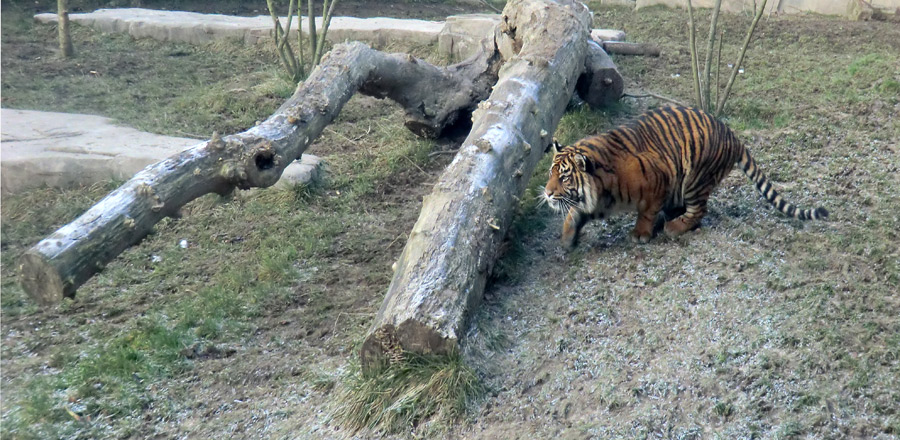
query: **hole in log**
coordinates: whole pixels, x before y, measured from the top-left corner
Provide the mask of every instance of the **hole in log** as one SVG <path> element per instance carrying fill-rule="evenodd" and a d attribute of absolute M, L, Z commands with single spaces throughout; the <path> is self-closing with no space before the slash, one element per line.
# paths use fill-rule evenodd
<path fill-rule="evenodd" d="M 444 128 L 441 136 L 453 142 L 462 143 L 468 135 L 472 128 L 471 111 L 461 111 L 456 120 L 451 124 Z"/>
<path fill-rule="evenodd" d="M 255 163 L 256 167 L 260 170 L 265 170 L 270 169 L 274 167 L 274 161 L 275 153 L 271 151 L 264 151 L 258 153 L 255 157 Z"/>

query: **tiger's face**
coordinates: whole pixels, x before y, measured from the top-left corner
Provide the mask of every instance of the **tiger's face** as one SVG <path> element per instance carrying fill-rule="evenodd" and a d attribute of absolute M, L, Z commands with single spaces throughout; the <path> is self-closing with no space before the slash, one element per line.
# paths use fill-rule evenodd
<path fill-rule="evenodd" d="M 585 197 L 584 183 L 587 178 L 586 173 L 586 161 L 585 157 L 571 150 L 563 149 L 564 150 L 555 152 L 548 179 L 543 196 L 548 205 L 556 211 L 567 210 L 573 207 L 583 208 Z"/>

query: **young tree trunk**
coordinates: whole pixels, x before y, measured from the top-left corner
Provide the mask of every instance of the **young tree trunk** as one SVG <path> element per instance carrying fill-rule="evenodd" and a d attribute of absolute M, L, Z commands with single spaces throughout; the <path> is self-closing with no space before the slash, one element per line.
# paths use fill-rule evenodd
<path fill-rule="evenodd" d="M 65 58 L 73 57 L 74 52 L 73 45 L 71 39 L 69 28 L 68 3 L 68 0 L 57 0 L 58 10 L 58 29 L 60 52 L 61 56 Z"/>
<path fill-rule="evenodd" d="M 236 188 L 267 187 L 277 182 L 287 164 L 301 156 L 307 147 L 338 114 L 345 103 L 357 91 L 391 99 L 407 108 L 407 127 L 420 134 L 435 135 L 486 96 L 495 80 L 500 60 L 492 43 L 487 50 L 462 63 L 444 68 L 439 68 L 404 54 L 385 54 L 360 43 L 337 45 L 326 59 L 280 108 L 264 122 L 242 133 L 223 137 L 214 134 L 211 139 L 166 160 L 146 168 L 72 222 L 38 243 L 23 255 L 20 266 L 21 283 L 28 294 L 43 305 L 57 303 L 65 296 L 73 297 L 76 289 L 125 249 L 141 240 L 165 216 L 174 215 L 186 203 L 210 192 L 225 194 Z"/>
<path fill-rule="evenodd" d="M 520 196 L 537 163 L 542 157 L 569 100 L 579 76 L 584 69 L 591 18 L 589 11 L 581 3 L 570 0 L 510 0 L 505 7 L 501 27 L 505 41 L 497 42 L 508 59 L 500 71 L 500 77 L 488 100 L 480 104 L 473 116 L 474 126 L 455 159 L 426 198 L 418 220 L 398 261 L 393 279 L 381 308 L 362 346 L 360 355 L 364 368 L 370 368 L 407 351 L 442 354 L 456 350 L 469 314 L 481 299 L 486 278 L 490 272 Z"/>

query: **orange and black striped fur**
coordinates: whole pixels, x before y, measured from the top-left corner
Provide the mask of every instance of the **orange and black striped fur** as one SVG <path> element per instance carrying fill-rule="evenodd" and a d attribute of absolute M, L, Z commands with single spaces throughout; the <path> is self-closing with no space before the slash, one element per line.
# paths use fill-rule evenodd
<path fill-rule="evenodd" d="M 785 214 L 801 220 L 826 218 L 829 213 L 823 208 L 802 210 L 787 202 L 777 193 L 743 145 L 726 125 L 709 114 L 697 109 L 681 107 L 664 107 L 649 111 L 630 124 L 600 135 L 584 139 L 572 145 L 556 149 L 544 195 L 547 202 L 555 210 L 569 210 L 562 231 L 563 246 L 574 247 L 577 243 L 579 231 L 588 220 L 603 218 L 620 211 L 637 210 L 638 218 L 632 234 L 633 241 L 644 243 L 650 240 L 657 217 L 660 212 L 681 214 L 665 223 L 664 230 L 667 235 L 676 236 L 697 227 L 707 211 L 707 200 L 716 186 L 737 164 L 772 205 Z"/>

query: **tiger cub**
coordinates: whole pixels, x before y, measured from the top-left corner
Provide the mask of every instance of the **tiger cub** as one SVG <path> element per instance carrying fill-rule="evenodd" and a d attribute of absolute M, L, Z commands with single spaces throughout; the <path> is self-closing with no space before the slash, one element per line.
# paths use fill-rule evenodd
<path fill-rule="evenodd" d="M 583 139 L 570 146 L 561 148 L 554 140 L 555 153 L 544 195 L 550 207 L 557 211 L 568 210 L 562 233 L 563 246 L 571 248 L 577 245 L 579 232 L 589 219 L 601 219 L 620 211 L 637 210 L 638 218 L 631 235 L 632 241 L 645 243 L 650 240 L 658 214 L 663 211 L 667 214 L 677 212 L 681 215 L 666 222 L 664 228 L 666 235 L 676 236 L 697 227 L 707 211 L 707 201 L 715 187 L 737 164 L 771 204 L 785 214 L 801 220 L 822 219 L 828 216 L 828 211 L 820 207 L 813 210 L 802 210 L 787 202 L 778 194 L 732 131 L 723 123 L 702 110 L 683 107 L 664 107 L 649 111 L 631 123 L 600 135 Z"/>

